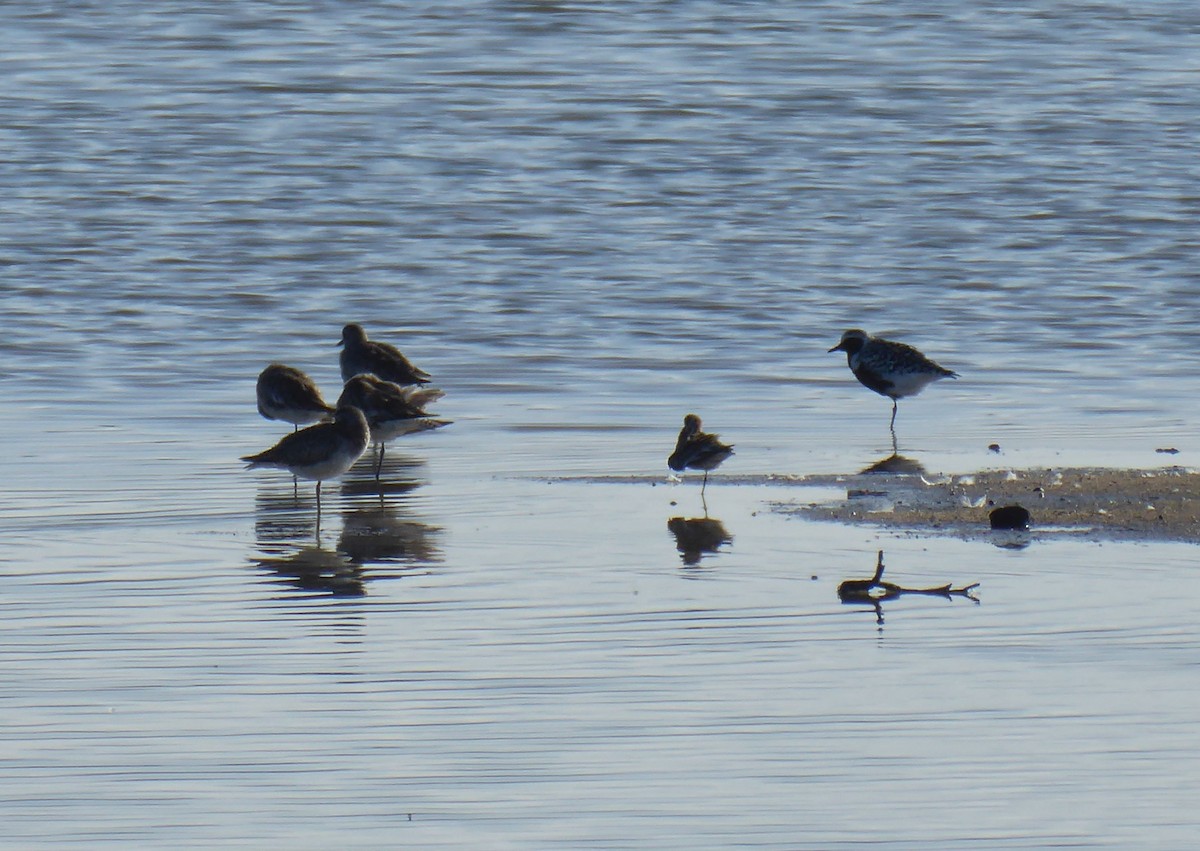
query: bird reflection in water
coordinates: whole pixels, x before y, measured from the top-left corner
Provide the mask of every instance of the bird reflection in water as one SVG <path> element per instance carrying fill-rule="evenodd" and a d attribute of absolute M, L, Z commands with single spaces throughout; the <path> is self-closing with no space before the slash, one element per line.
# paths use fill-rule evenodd
<path fill-rule="evenodd" d="M 424 460 L 392 453 L 384 462 L 385 476 L 378 480 L 364 468 L 361 472 L 356 470 L 342 480 L 343 528 L 338 540 L 338 549 L 357 561 L 367 563 L 415 566 L 442 561 L 442 554 L 435 542 L 442 528 L 413 519 L 410 510 L 414 492 L 426 482 L 418 476 L 425 464 Z"/>
<path fill-rule="evenodd" d="M 382 482 L 374 478 L 374 466 L 363 465 L 343 478 L 339 492 L 343 523 L 334 548 L 323 546 L 321 529 L 310 509 L 311 495 L 294 496 L 292 490 L 265 480 L 257 493 L 255 529 L 258 553 L 250 560 L 254 566 L 272 571 L 283 584 L 309 592 L 317 591 L 336 596 L 358 596 L 366 593 L 365 582 L 389 576 L 385 566 L 402 565 L 406 572 L 417 566 L 440 562 L 443 556 L 436 542 L 442 530 L 413 516 L 413 493 L 425 483 L 415 475 L 425 462 L 393 455 L 384 462 L 389 474 Z"/>
<path fill-rule="evenodd" d="M 407 458 L 387 457 L 382 464 L 382 470 L 386 471 L 384 478 L 376 479 L 373 473 L 376 461 L 370 458 L 368 453 L 367 459 L 369 464 L 365 462 L 345 475 L 341 482 L 341 494 L 345 503 L 363 499 L 370 499 L 383 504 L 389 498 L 410 494 L 424 484 L 423 480 L 416 477 L 417 471 L 424 463 Z"/>
<path fill-rule="evenodd" d="M 720 520 L 707 517 L 700 518 L 689 518 L 676 517 L 668 520 L 668 530 L 674 535 L 678 551 L 685 566 L 696 566 L 705 555 L 718 553 L 722 545 L 732 544 L 733 538 Z"/>
<path fill-rule="evenodd" d="M 869 579 L 847 579 L 838 586 L 838 595 L 843 604 L 868 604 L 873 606 L 876 614 L 876 622 L 881 628 L 884 622 L 882 605 L 884 601 L 893 600 L 906 595 L 934 596 L 950 599 L 957 597 L 963 597 L 979 604 L 979 600 L 973 593 L 979 587 L 978 583 L 956 588 L 949 583 L 941 586 L 922 588 L 907 588 L 882 580 L 884 570 L 883 551 L 879 550 L 874 576 Z"/>
<path fill-rule="evenodd" d="M 324 593 L 334 596 L 363 596 L 365 592 L 363 570 L 361 566 L 342 553 L 315 546 L 306 546 L 288 553 L 285 548 L 279 548 L 279 555 L 265 555 L 254 560 L 255 565 L 272 572 L 282 583 L 303 591 Z"/>
<path fill-rule="evenodd" d="M 903 456 L 894 452 L 892 454 L 861 469 L 861 474 L 890 474 L 913 475 L 926 475 L 926 470 L 922 464 L 915 459 Z"/>
<path fill-rule="evenodd" d="M 315 501 L 313 495 L 306 490 L 297 494 L 290 485 L 285 486 L 279 481 L 264 479 L 260 483 L 256 494 L 255 517 L 255 536 L 261 548 L 266 548 L 273 544 L 290 543 L 301 545 L 318 544 L 319 527 L 314 509 Z"/>
<path fill-rule="evenodd" d="M 406 566 L 421 566 L 442 562 L 442 553 L 436 542 L 442 528 L 406 518 L 390 505 L 351 508 L 343 514 L 343 528 L 338 541 L 338 550 L 358 563 L 369 564 L 398 564 Z"/>

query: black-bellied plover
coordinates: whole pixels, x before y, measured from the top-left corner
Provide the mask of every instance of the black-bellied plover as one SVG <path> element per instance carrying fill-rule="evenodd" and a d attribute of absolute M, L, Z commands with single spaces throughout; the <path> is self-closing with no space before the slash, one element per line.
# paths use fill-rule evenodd
<path fill-rule="evenodd" d="M 259 467 L 276 467 L 288 470 L 296 477 L 316 481 L 316 496 L 319 517 L 320 509 L 321 482 L 344 474 L 364 453 L 370 441 L 370 430 L 362 411 L 352 406 L 338 406 L 330 422 L 322 422 L 283 437 L 276 445 L 258 454 L 242 457 L 248 464 L 247 469 Z"/>
<path fill-rule="evenodd" d="M 332 414 L 335 408 L 324 401 L 315 383 L 303 371 L 274 362 L 264 369 L 258 377 L 256 389 L 258 411 L 264 418 L 292 423 L 297 430 L 301 426 L 318 422 Z"/>
<path fill-rule="evenodd" d="M 424 384 L 430 382 L 430 374 L 413 365 L 398 349 L 388 344 L 369 340 L 364 329 L 359 324 L 349 324 L 343 327 L 342 338 L 338 345 L 343 347 L 340 357 L 340 365 L 343 382 L 347 382 L 355 375 L 369 373 L 387 381 L 402 385 Z"/>
<path fill-rule="evenodd" d="M 708 473 L 733 454 L 733 446 L 720 442 L 717 435 L 701 431 L 702 424 L 699 415 L 687 414 L 684 419 L 684 424 L 679 434 L 674 452 L 669 457 L 667 462 L 670 469 L 679 472 L 689 469 L 704 470 L 704 481 L 702 485 L 702 496 L 707 483 Z"/>
<path fill-rule="evenodd" d="M 915 395 L 932 382 L 944 378 L 957 378 L 959 374 L 938 365 L 912 346 L 871 336 L 859 329 L 851 329 L 844 332 L 838 344 L 831 348 L 829 352 L 846 351 L 849 368 L 862 385 L 894 401 L 890 424 L 893 434 L 898 399 Z"/>
<path fill-rule="evenodd" d="M 448 426 L 451 421 L 433 418 L 423 407 L 444 396 L 442 391 L 434 387 L 406 386 L 383 380 L 372 374 L 357 374 L 348 380 L 338 401 L 338 405 L 352 405 L 362 410 L 369 424 L 371 440 L 379 448 L 375 475 L 379 477 L 382 466 L 385 442 L 402 435 Z"/>

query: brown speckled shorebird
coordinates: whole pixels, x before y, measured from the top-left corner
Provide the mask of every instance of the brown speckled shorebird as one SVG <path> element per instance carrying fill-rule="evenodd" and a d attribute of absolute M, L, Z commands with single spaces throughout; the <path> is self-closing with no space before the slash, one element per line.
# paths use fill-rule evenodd
<path fill-rule="evenodd" d="M 341 341 L 337 344 L 343 347 L 340 357 L 340 367 L 343 382 L 347 382 L 356 375 L 369 373 L 388 381 L 401 385 L 426 384 L 431 380 L 430 374 L 416 367 L 395 346 L 370 340 L 362 326 L 354 323 L 344 326 Z"/>
<path fill-rule="evenodd" d="M 702 496 L 707 483 L 708 473 L 717 467 L 733 454 L 733 446 L 720 442 L 717 435 L 701 431 L 702 424 L 699 415 L 687 414 L 684 419 L 684 424 L 679 434 L 674 452 L 669 457 L 667 462 L 670 469 L 679 472 L 689 469 L 704 470 L 704 481 L 702 485 Z"/>
<path fill-rule="evenodd" d="M 286 436 L 272 447 L 257 454 L 242 457 L 248 464 L 247 469 L 262 467 L 275 467 L 289 470 L 295 477 L 316 481 L 317 510 L 320 517 L 321 481 L 342 475 L 363 455 L 370 441 L 370 430 L 362 411 L 352 406 L 338 406 L 331 421 L 319 423 Z"/>
<path fill-rule="evenodd" d="M 292 423 L 295 431 L 300 426 L 315 423 L 333 414 L 335 408 L 324 401 L 315 383 L 303 371 L 278 363 L 272 363 L 259 374 L 256 386 L 257 405 L 259 413 L 268 420 L 278 420 Z"/>
<path fill-rule="evenodd" d="M 378 446 L 378 454 L 375 475 L 379 479 L 383 461 L 385 443 L 395 437 L 450 425 L 451 421 L 433 418 L 423 407 L 444 396 L 442 391 L 434 387 L 406 386 L 383 380 L 372 374 L 358 374 L 348 380 L 338 401 L 339 406 L 352 405 L 362 410 L 369 424 L 371 441 Z"/>

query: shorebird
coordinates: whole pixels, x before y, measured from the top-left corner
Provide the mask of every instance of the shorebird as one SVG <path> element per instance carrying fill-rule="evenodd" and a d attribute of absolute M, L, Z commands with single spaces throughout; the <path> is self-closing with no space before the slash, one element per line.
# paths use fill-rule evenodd
<path fill-rule="evenodd" d="M 367 373 L 354 376 L 348 380 L 338 401 L 338 406 L 349 405 L 359 408 L 365 415 L 369 428 L 371 441 L 379 447 L 375 475 L 378 480 L 381 471 L 386 441 L 402 435 L 439 428 L 450 424 L 449 420 L 433 419 L 423 407 L 442 397 L 444 392 L 434 387 L 406 386 L 383 380 L 372 374 Z"/>
<path fill-rule="evenodd" d="M 892 399 L 893 405 L 890 426 L 894 437 L 894 426 L 898 399 L 915 395 L 932 382 L 944 378 L 959 378 L 958 374 L 938 365 L 912 346 L 871 336 L 859 329 L 852 329 L 844 332 L 838 344 L 831 348 L 829 352 L 846 351 L 849 367 L 861 384 L 873 391 Z"/>
<path fill-rule="evenodd" d="M 352 406 L 338 406 L 331 421 L 319 423 L 283 437 L 276 445 L 258 454 L 242 457 L 248 464 L 247 469 L 262 467 L 276 467 L 289 470 L 296 477 L 316 481 L 317 510 L 320 516 L 321 481 L 344 474 L 364 453 L 370 441 L 370 430 L 362 411 Z"/>
<path fill-rule="evenodd" d="M 296 430 L 302 425 L 309 425 L 325 418 L 334 412 L 334 408 L 324 401 L 315 383 L 300 370 L 273 362 L 261 372 L 257 381 L 256 390 L 258 411 L 265 419 L 291 422 Z"/>
<path fill-rule="evenodd" d="M 401 385 L 425 384 L 429 382 L 431 377 L 427 372 L 416 367 L 395 347 L 387 344 L 369 340 L 363 327 L 354 323 L 344 326 L 341 341 L 337 344 L 343 347 L 340 357 L 340 365 L 343 382 L 347 382 L 357 374 L 371 373 L 384 380 Z"/>
<path fill-rule="evenodd" d="M 718 435 L 701 432 L 701 418 L 694 414 L 687 414 L 684 419 L 684 424 L 679 434 L 674 452 L 669 457 L 667 461 L 669 468 L 680 473 L 688 468 L 704 470 L 704 481 L 702 485 L 702 496 L 706 486 L 709 471 L 717 468 L 725 460 L 733 454 L 733 446 L 719 442 Z"/>

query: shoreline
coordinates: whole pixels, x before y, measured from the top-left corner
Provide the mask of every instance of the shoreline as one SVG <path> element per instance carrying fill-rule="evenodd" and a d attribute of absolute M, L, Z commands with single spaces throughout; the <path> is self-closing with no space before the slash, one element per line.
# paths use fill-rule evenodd
<path fill-rule="evenodd" d="M 1051 468 L 988 470 L 967 474 L 931 476 L 920 471 L 902 471 L 905 459 L 892 460 L 894 468 L 848 475 L 806 477 L 805 484 L 846 487 L 845 499 L 798 504 L 778 503 L 774 508 L 784 513 L 843 523 L 866 523 L 892 529 L 970 536 L 1034 536 L 1043 533 L 1113 539 L 1200 542 L 1200 473 L 1178 466 L 1146 470 L 1097 468 Z M 993 509 L 1017 504 L 1031 512 L 1029 531 L 992 531 L 988 515 Z"/>
<path fill-rule="evenodd" d="M 888 529 L 960 537 L 1008 537 L 1025 541 L 1043 534 L 1113 540 L 1170 541 L 1200 543 L 1200 472 L 1180 465 L 1148 469 L 1089 467 L 1055 467 L 986 469 L 964 474 L 931 474 L 913 460 L 895 455 L 856 473 L 842 474 L 730 476 L 711 477 L 708 489 L 735 486 L 845 490 L 844 496 L 832 498 L 827 493 L 808 501 L 777 496 L 769 502 L 770 510 L 781 514 L 846 524 L 866 524 Z M 671 480 L 632 475 L 541 478 L 548 483 L 630 484 L 677 487 Z M 992 509 L 1019 504 L 1031 513 L 1029 530 L 992 531 L 988 517 Z"/>

